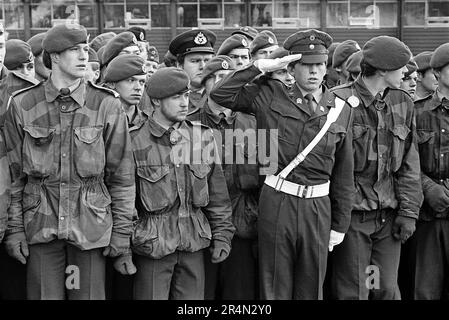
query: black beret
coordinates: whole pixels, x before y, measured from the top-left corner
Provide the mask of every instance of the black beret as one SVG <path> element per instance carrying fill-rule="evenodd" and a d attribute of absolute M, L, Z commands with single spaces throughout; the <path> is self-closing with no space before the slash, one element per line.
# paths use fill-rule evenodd
<path fill-rule="evenodd" d="M 148 55 L 147 60 L 150 61 L 154 61 L 158 63 L 160 62 L 159 57 L 158 51 L 155 46 L 149 46 L 148 49 Z"/>
<path fill-rule="evenodd" d="M 268 56 L 269 59 L 273 59 L 285 57 L 285 56 L 289 55 L 289 51 L 282 47 L 280 47 L 276 49 Z"/>
<path fill-rule="evenodd" d="M 335 49 L 332 60 L 332 67 L 335 68 L 340 68 L 343 64 L 348 58 L 350 56 L 354 53 L 361 50 L 361 49 L 359 45 L 356 41 L 352 40 L 345 40 L 345 41 L 339 44 Z"/>
<path fill-rule="evenodd" d="M 239 30 L 232 32 L 232 35 L 237 34 L 241 34 L 248 38 L 249 40 L 253 41 L 256 36 L 257 36 L 258 32 L 255 28 L 248 26 L 243 26 L 245 27 L 241 27 Z"/>
<path fill-rule="evenodd" d="M 410 76 L 413 72 L 417 71 L 418 67 L 414 59 L 412 58 L 407 64 L 406 66 L 408 70 L 404 75 L 406 77 Z"/>
<path fill-rule="evenodd" d="M 40 55 L 42 53 L 43 49 L 42 44 L 43 40 L 45 37 L 46 33 L 44 32 L 40 33 L 39 33 L 30 38 L 27 42 L 31 47 L 32 52 L 35 57 Z"/>
<path fill-rule="evenodd" d="M 124 54 L 118 56 L 111 60 L 104 72 L 104 82 L 118 82 L 129 78 L 136 75 L 142 75 L 146 74 L 145 62 L 140 56 L 133 54 Z"/>
<path fill-rule="evenodd" d="M 117 35 L 113 38 L 104 46 L 104 50 L 101 59 L 101 64 L 106 65 L 114 58 L 119 55 L 120 52 L 125 48 L 131 46 L 137 46 L 138 44 L 137 40 L 135 36 L 132 32 L 126 31 Z"/>
<path fill-rule="evenodd" d="M 60 24 L 54 26 L 46 32 L 45 38 L 43 40 L 42 45 L 44 50 L 49 53 L 59 53 L 70 48 L 75 46 L 81 43 L 88 43 L 88 37 L 86 29 L 82 26 L 77 24 Z"/>
<path fill-rule="evenodd" d="M 216 39 L 215 33 L 205 29 L 196 29 L 183 32 L 177 36 L 170 42 L 169 47 L 169 51 L 175 56 L 179 56 L 190 53 L 195 53 L 199 52 L 204 53 L 214 53 L 213 47 L 215 43 Z"/>
<path fill-rule="evenodd" d="M 327 66 L 330 67 L 332 66 L 333 54 L 336 48 L 340 43 L 341 42 L 334 42 L 329 46 L 328 51 L 328 55 Z"/>
<path fill-rule="evenodd" d="M 346 70 L 351 73 L 360 73 L 361 71 L 360 63 L 361 63 L 363 56 L 363 55 L 362 51 L 357 51 L 355 52 L 347 58 L 346 62 Z"/>
<path fill-rule="evenodd" d="M 100 63 L 100 59 L 99 61 L 98 55 L 93 48 L 89 47 L 88 56 L 88 62 L 96 62 Z"/>
<path fill-rule="evenodd" d="M 421 72 L 426 71 L 426 70 L 431 68 L 430 63 L 431 58 L 433 53 L 432 51 L 424 51 L 415 56 L 414 59 L 416 63 L 418 66 L 418 71 Z"/>
<path fill-rule="evenodd" d="M 137 26 L 132 26 L 134 27 L 130 27 L 127 31 L 132 32 L 135 36 L 138 41 L 146 41 L 146 34 L 145 29 L 142 28 Z"/>
<path fill-rule="evenodd" d="M 239 48 L 243 48 L 248 49 L 248 44 L 247 40 L 243 35 L 239 34 L 235 34 L 225 39 L 221 45 L 217 52 L 217 55 L 226 55 L 230 53 L 233 49 Z"/>
<path fill-rule="evenodd" d="M 373 67 L 377 69 L 388 71 L 400 69 L 408 63 L 412 56 L 412 55 L 408 47 L 401 41 L 395 37 L 385 36 L 377 36 L 366 42 L 362 49 L 363 53 L 364 61 Z"/>
<path fill-rule="evenodd" d="M 303 31 L 299 31 L 289 36 L 284 42 L 283 47 L 291 53 L 289 54 L 295 54 L 300 53 L 303 55 L 300 62 L 307 63 L 318 63 L 327 62 L 328 58 L 328 52 L 327 48 L 331 45 L 333 39 L 330 35 L 324 32 L 318 30 L 312 29 Z"/>
<path fill-rule="evenodd" d="M 116 33 L 112 32 L 106 32 L 108 33 L 104 33 L 100 34 L 94 38 L 93 38 L 89 44 L 89 46 L 93 48 L 97 53 L 99 49 L 107 44 L 110 40 L 116 36 Z"/>
<path fill-rule="evenodd" d="M 231 58 L 225 55 L 217 55 L 207 62 L 202 72 L 202 77 L 201 84 L 203 84 L 211 75 L 217 71 L 222 70 L 233 70 L 235 69 L 234 64 Z"/>
<path fill-rule="evenodd" d="M 430 66 L 435 69 L 441 68 L 448 64 L 449 64 L 449 43 L 447 43 L 440 45 L 433 53 L 430 62 Z"/>
<path fill-rule="evenodd" d="M 4 64 L 7 69 L 12 70 L 22 66 L 23 63 L 27 63 L 33 61 L 34 57 L 31 50 L 31 46 L 28 43 L 18 39 L 12 39 L 6 41 L 5 47 L 6 49 L 6 53 L 4 59 Z"/>
<path fill-rule="evenodd" d="M 188 90 L 189 86 L 189 77 L 185 71 L 181 69 L 173 67 L 165 67 L 157 70 L 151 77 L 148 81 L 146 90 L 149 97 L 157 99 L 163 99 Z"/>
<path fill-rule="evenodd" d="M 256 36 L 250 46 L 250 51 L 252 55 L 258 51 L 258 50 L 270 47 L 276 45 L 278 45 L 278 41 L 274 33 L 270 31 L 264 30 L 259 33 Z"/>
<path fill-rule="evenodd" d="M 175 56 L 168 50 L 164 56 L 163 58 L 163 62 L 167 68 L 168 67 L 176 66 L 177 61 Z"/>

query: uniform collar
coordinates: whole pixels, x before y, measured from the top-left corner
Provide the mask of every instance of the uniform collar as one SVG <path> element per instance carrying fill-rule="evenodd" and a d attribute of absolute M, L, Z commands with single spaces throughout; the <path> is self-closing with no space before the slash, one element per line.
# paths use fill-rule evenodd
<path fill-rule="evenodd" d="M 300 109 L 307 114 L 311 116 L 310 120 L 311 119 L 324 115 L 328 113 L 330 108 L 335 106 L 334 98 L 335 99 L 333 94 L 329 91 L 325 85 L 321 85 L 321 98 L 318 98 L 321 101 L 317 101 L 317 108 L 314 114 L 312 116 L 310 113 L 309 107 L 307 106 L 307 102 L 304 97 L 298 85 L 295 83 L 292 88 L 288 90 L 288 94 L 293 103 Z M 317 98 L 318 95 L 314 95 L 315 101 Z"/>
<path fill-rule="evenodd" d="M 438 89 L 433 93 L 428 105 L 431 111 L 442 105 L 442 100 L 443 96 L 439 93 Z"/>
<path fill-rule="evenodd" d="M 148 119 L 149 123 L 149 127 L 150 133 L 154 136 L 158 138 L 160 138 L 166 133 L 168 133 L 168 130 L 163 127 L 153 118 L 154 112 L 153 113 Z M 181 136 L 188 140 L 190 140 L 189 132 L 188 130 L 187 119 L 186 121 L 182 121 L 177 129 L 175 129 L 175 132 L 179 133 Z"/>
<path fill-rule="evenodd" d="M 383 96 L 377 97 L 372 95 L 362 78 L 360 76 L 354 81 L 354 85 L 359 96 L 362 100 L 365 107 L 366 108 L 367 108 L 372 104 L 373 104 L 375 100 L 379 99 L 383 101 L 389 89 L 388 87 L 386 88 L 385 89 L 382 95 Z"/>
<path fill-rule="evenodd" d="M 208 116 L 214 123 L 218 125 L 222 119 L 219 114 L 215 113 L 217 112 L 212 111 L 208 103 L 206 102 L 203 108 Z M 224 120 L 228 123 L 226 124 L 232 125 L 234 122 L 236 117 L 236 113 L 234 112 L 233 111 L 230 115 L 225 117 Z"/>
<path fill-rule="evenodd" d="M 86 86 L 85 82 L 82 79 L 77 87 L 74 86 L 69 88 L 71 92 L 70 97 L 80 106 L 84 106 Z M 51 77 L 50 76 L 46 82 L 45 82 L 44 86 L 45 90 L 45 94 L 47 102 L 53 102 L 60 94 L 59 90 L 55 87 L 51 79 Z"/>
<path fill-rule="evenodd" d="M 5 81 L 7 81 L 7 85 L 6 87 L 8 92 L 11 94 L 15 91 L 16 91 L 18 86 L 22 88 L 24 88 L 35 85 L 39 83 L 39 81 L 33 78 L 30 78 L 26 77 L 19 73 L 12 71 L 13 72 L 9 72 L 8 76 L 6 77 Z"/>

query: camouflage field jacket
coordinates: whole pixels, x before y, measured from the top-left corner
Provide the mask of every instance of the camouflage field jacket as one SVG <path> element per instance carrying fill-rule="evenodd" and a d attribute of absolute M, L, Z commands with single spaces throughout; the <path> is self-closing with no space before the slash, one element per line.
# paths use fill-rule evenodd
<path fill-rule="evenodd" d="M 13 95 L 8 108 L 4 129 L 12 180 L 11 201 L 7 234 L 25 231 L 29 244 L 45 243 L 57 239 L 62 239 L 84 250 L 112 245 L 116 250 L 114 255 L 129 251 L 129 246 L 135 197 L 134 170 L 127 119 L 115 92 L 83 82 L 68 96 L 62 98 L 50 79 L 45 82 L 23 90 Z"/>

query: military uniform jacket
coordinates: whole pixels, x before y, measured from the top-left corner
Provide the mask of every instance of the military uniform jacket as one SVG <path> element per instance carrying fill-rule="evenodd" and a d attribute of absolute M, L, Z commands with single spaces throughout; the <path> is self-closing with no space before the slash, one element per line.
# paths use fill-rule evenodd
<path fill-rule="evenodd" d="M 443 103 L 436 91 L 434 94 L 420 100 L 415 101 L 416 119 L 418 142 L 421 170 L 422 185 L 424 193 L 436 183 L 448 188 L 449 168 L 449 101 L 447 100 Z M 436 212 L 424 201 L 419 218 L 428 221 L 438 218 L 449 218 L 449 210 L 442 212 Z"/>
<path fill-rule="evenodd" d="M 9 206 L 10 202 L 10 180 L 9 167 L 3 133 L 0 130 L 0 242 L 2 241 L 7 225 L 7 210 Z"/>
<path fill-rule="evenodd" d="M 330 108 L 334 107 L 334 96 L 323 85 L 323 94 L 315 113 L 311 114 L 297 84 L 289 91 L 280 81 L 263 77 L 251 82 L 262 72 L 253 65 L 233 72 L 217 84 L 211 93 L 211 98 L 217 103 L 232 110 L 255 114 L 258 129 L 265 129 L 278 130 L 278 160 L 273 174 L 277 174 L 295 158 L 311 141 L 317 134 L 325 122 Z M 287 176 L 287 180 L 298 184 L 307 185 L 323 184 L 330 180 L 330 194 L 332 213 L 331 229 L 340 232 L 346 232 L 349 225 L 354 192 L 353 179 L 352 134 L 350 127 L 352 109 L 346 105 L 336 122 L 332 124 L 325 135 L 302 163 L 298 166 Z"/>
<path fill-rule="evenodd" d="M 254 116 L 238 112 L 233 113 L 229 116 L 223 119 L 212 111 L 207 102 L 202 109 L 196 109 L 193 113 L 189 114 L 188 119 L 192 121 L 197 121 L 209 127 L 213 130 L 215 139 L 218 147 L 223 170 L 233 209 L 232 221 L 236 229 L 236 235 L 242 238 L 255 238 L 257 234 L 257 220 L 259 189 L 259 174 L 257 162 L 257 152 L 256 148 L 257 142 L 256 120 Z"/>
<path fill-rule="evenodd" d="M 113 255 L 129 252 L 129 240 L 132 229 L 132 217 L 135 198 L 134 169 L 127 121 L 119 100 L 112 91 L 83 82 L 67 97 L 61 97 L 50 79 L 49 80 L 15 94 L 10 102 L 4 129 L 12 177 L 11 207 L 9 213 L 8 233 L 25 232 L 29 244 L 45 243 L 57 239 L 63 239 L 83 250 L 104 247 L 111 244 Z"/>
<path fill-rule="evenodd" d="M 382 209 L 398 209 L 398 215 L 417 218 L 422 201 L 422 192 L 420 180 L 420 172 L 413 103 L 408 94 L 401 90 L 397 89 L 386 88 L 382 96 L 373 97 L 360 76 L 355 82 L 334 88 L 333 92 L 344 99 L 355 94 L 361 103 L 354 110 L 354 119 L 352 124 L 354 156 L 354 173 L 356 192 L 356 198 L 354 210 L 368 211 Z"/>
<path fill-rule="evenodd" d="M 177 251 L 195 252 L 209 246 L 211 240 L 224 242 L 230 245 L 235 229 L 231 222 L 232 208 L 222 170 L 216 159 L 218 152 L 211 130 L 199 124 L 183 121 L 178 129 L 170 133 L 159 125 L 151 116 L 145 121 L 138 120 L 132 127 L 140 125 L 139 129 L 131 131 L 131 136 L 136 167 L 136 181 L 137 189 L 136 206 L 139 219 L 135 224 L 132 240 L 132 249 L 136 253 L 158 259 Z"/>
<path fill-rule="evenodd" d="M 35 85 L 39 82 L 34 79 L 27 78 L 18 73 L 14 72 L 9 72 L 5 78 L 0 81 L 0 128 L 3 128 L 7 106 L 9 99 L 15 91 L 21 90 L 31 86 Z"/>

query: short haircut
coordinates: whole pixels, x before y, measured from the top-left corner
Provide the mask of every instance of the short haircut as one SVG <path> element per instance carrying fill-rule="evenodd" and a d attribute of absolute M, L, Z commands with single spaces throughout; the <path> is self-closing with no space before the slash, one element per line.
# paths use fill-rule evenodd
<path fill-rule="evenodd" d="M 365 77 L 371 77 L 375 75 L 378 69 L 372 66 L 363 59 L 362 59 L 361 63 L 360 61 L 361 72 L 360 74 Z"/>

